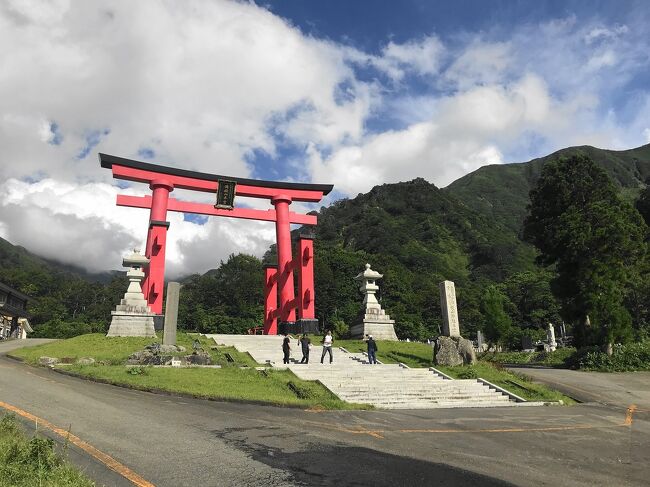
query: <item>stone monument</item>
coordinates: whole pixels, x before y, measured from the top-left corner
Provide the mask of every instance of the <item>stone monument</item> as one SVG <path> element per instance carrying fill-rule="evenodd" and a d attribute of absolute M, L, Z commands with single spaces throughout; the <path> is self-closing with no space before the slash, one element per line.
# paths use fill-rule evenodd
<path fill-rule="evenodd" d="M 154 316 L 144 297 L 141 287 L 141 282 L 144 278 L 143 265 L 149 264 L 149 259 L 139 253 L 139 250 L 134 249 L 133 253 L 123 259 L 123 266 L 130 268 L 126 275 L 129 279 L 129 286 L 120 304 L 111 312 L 112 316 L 111 324 L 107 334 L 108 337 L 123 336 L 132 336 L 155 337 L 154 322 Z"/>
<path fill-rule="evenodd" d="M 176 282 L 169 282 L 167 288 L 164 325 L 163 345 L 176 345 L 177 320 L 180 290 L 180 283 Z"/>
<path fill-rule="evenodd" d="M 460 337 L 460 330 L 457 307 L 455 288 L 454 282 L 450 281 L 442 281 L 439 285 L 443 318 L 443 335 L 451 337 Z"/>
<path fill-rule="evenodd" d="M 460 365 L 470 365 L 476 363 L 476 356 L 473 345 L 471 341 L 461 337 L 458 315 L 454 283 L 451 281 L 443 281 L 439 285 L 443 318 L 443 334 L 436 341 L 434 347 L 434 362 L 439 365 L 455 366 Z"/>
<path fill-rule="evenodd" d="M 386 314 L 377 300 L 375 295 L 379 288 L 376 281 L 382 278 L 382 274 L 372 270 L 370 264 L 365 264 L 365 271 L 357 275 L 354 279 L 360 282 L 359 290 L 364 294 L 363 309 L 360 315 L 360 322 L 351 327 L 350 331 L 352 338 L 363 338 L 366 334 L 372 335 L 374 339 L 385 340 L 397 340 L 394 328 L 395 321 L 390 319 L 390 316 Z"/>
<path fill-rule="evenodd" d="M 555 351 L 557 348 L 557 343 L 555 338 L 555 334 L 553 325 L 550 323 L 548 323 L 547 334 L 547 338 L 546 351 L 551 352 Z"/>

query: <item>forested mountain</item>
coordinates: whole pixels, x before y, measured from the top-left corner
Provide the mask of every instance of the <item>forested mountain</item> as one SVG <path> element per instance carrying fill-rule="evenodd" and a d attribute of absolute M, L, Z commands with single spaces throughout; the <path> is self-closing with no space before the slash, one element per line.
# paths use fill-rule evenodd
<path fill-rule="evenodd" d="M 450 184 L 443 190 L 455 196 L 476 212 L 494 220 L 520 233 L 526 212 L 526 207 L 529 202 L 529 192 L 538 180 L 543 165 L 550 160 L 582 153 L 590 158 L 606 171 L 614 183 L 620 187 L 626 197 L 635 197 L 650 175 L 650 144 L 638 148 L 624 151 L 605 150 L 587 146 L 565 148 L 550 155 L 523 163 L 484 166 Z"/>
<path fill-rule="evenodd" d="M 103 330 L 113 308 L 125 291 L 127 280 L 122 272 L 93 275 L 81 271 L 77 272 L 69 267 L 47 261 L 18 246 L 13 245 L 0 237 L 0 281 L 24 293 L 33 298 L 28 307 L 37 336 L 48 336 L 61 337 L 86 332 Z"/>
<path fill-rule="evenodd" d="M 437 335 L 441 322 L 438 283 L 444 279 L 456 282 L 461 330 L 465 336 L 473 337 L 484 322 L 482 303 L 488 287 L 494 285 L 502 296 L 506 311 L 519 328 L 540 329 L 546 322 L 559 322 L 559 307 L 550 290 L 551 270 L 540 269 L 535 263 L 536 250 L 522 239 L 522 226 L 529 201 L 528 193 L 534 186 L 545 163 L 558 157 L 581 153 L 587 155 L 606 171 L 626 199 L 634 200 L 650 174 L 650 144 L 636 149 L 618 152 L 586 147 L 573 147 L 527 163 L 486 166 L 441 189 L 421 178 L 412 181 L 378 186 L 354 198 L 340 200 L 319 212 L 317 227 L 296 229 L 293 236 L 306 232 L 315 234 L 316 311 L 321 323 L 327 326 L 353 324 L 361 305 L 362 297 L 353 278 L 369 263 L 385 277 L 380 281 L 382 306 L 397 321 L 396 329 L 400 337 L 423 338 Z M 108 324 L 112 307 L 118 302 L 126 286 L 124 277 L 118 273 L 109 283 L 91 282 L 80 275 L 42 260 L 0 239 L 0 279 L 39 300 L 32 307 L 34 322 L 55 329 L 67 321 L 81 321 Z M 244 255 L 232 256 L 207 273 L 186 278 L 182 292 L 179 319 L 180 326 L 204 332 L 241 332 L 262 322 L 263 298 L 263 262 L 274 262 L 276 250 L 273 246 L 263 259 Z"/>
<path fill-rule="evenodd" d="M 376 187 L 367 194 L 338 202 L 320 212 L 316 243 L 317 315 L 326 322 L 340 319 L 351 323 L 359 307 L 359 296 L 351 279 L 366 261 L 385 275 L 382 285 L 383 306 L 397 319 L 398 334 L 422 337 L 437 332 L 440 321 L 438 282 L 448 279 L 456 282 L 462 330 L 471 337 L 482 324 L 481 300 L 487 285 L 497 283 L 505 298 L 506 310 L 520 327 L 540 328 L 548 321 L 558 322 L 558 305 L 550 291 L 551 272 L 535 266 L 536 250 L 522 239 L 522 227 L 529 200 L 528 194 L 537 182 L 543 165 L 548 161 L 577 154 L 585 154 L 606 171 L 625 199 L 631 200 L 637 197 L 650 173 L 650 144 L 636 149 L 625 151 L 609 151 L 586 146 L 569 148 L 526 163 L 488 166 L 467 175 L 442 190 L 422 179 Z"/>

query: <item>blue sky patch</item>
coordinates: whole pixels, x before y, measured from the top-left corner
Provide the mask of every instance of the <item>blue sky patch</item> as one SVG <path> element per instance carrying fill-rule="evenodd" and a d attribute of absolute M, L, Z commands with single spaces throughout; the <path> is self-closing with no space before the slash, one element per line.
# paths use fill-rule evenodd
<path fill-rule="evenodd" d="M 89 154 L 91 150 L 95 147 L 101 142 L 102 138 L 110 134 L 110 129 L 105 129 L 101 130 L 96 130 L 88 132 L 85 137 L 86 144 L 79 152 L 76 157 L 79 160 L 83 159 Z"/>
<path fill-rule="evenodd" d="M 183 213 L 183 220 L 189 222 L 200 225 L 205 225 L 203 224 L 207 223 L 209 217 L 205 215 L 196 214 L 190 213 Z"/>
<path fill-rule="evenodd" d="M 61 132 L 60 133 L 60 128 L 57 122 L 52 121 L 51 123 L 50 121 L 50 131 L 52 135 L 52 136 L 48 142 L 49 144 L 53 145 L 57 145 L 57 146 L 61 144 L 63 140 L 63 136 Z"/>
<path fill-rule="evenodd" d="M 155 156 L 155 151 L 152 149 L 148 147 L 143 147 L 138 150 L 137 155 L 141 158 L 149 160 L 153 159 Z"/>

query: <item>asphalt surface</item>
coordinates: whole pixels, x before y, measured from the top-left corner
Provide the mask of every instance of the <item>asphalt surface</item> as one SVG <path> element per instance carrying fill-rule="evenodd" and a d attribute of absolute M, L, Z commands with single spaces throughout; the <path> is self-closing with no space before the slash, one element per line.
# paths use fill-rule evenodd
<path fill-rule="evenodd" d="M 650 409 L 650 372 L 607 373 L 545 368 L 531 368 L 510 366 L 509 369 L 518 373 L 526 375 L 536 381 L 544 383 L 581 402 L 592 402 L 621 407 L 626 407 L 631 404 L 636 404 L 639 408 Z"/>
<path fill-rule="evenodd" d="M 0 400 L 29 412 L 71 432 L 133 470 L 156 486 L 333 486 L 518 485 L 646 485 L 650 472 L 650 409 L 639 407 L 637 411 L 626 411 L 628 406 L 592 403 L 569 407 L 529 407 L 403 411 L 337 411 L 319 412 L 163 396 L 84 381 L 41 368 L 34 368 L 7 358 L 0 358 Z M 80 464 L 101 485 L 130 485 L 94 460 L 83 460 L 83 454 L 77 450 L 71 460 Z"/>

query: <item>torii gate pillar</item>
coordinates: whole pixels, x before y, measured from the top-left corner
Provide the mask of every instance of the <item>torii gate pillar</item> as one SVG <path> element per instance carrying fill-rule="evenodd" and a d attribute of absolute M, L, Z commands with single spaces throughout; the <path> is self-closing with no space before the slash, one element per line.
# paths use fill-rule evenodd
<path fill-rule="evenodd" d="M 332 185 L 293 183 L 219 176 L 127 159 L 105 154 L 99 154 L 101 166 L 111 170 L 116 179 L 148 184 L 152 192 L 151 196 L 116 195 L 118 206 L 150 209 L 150 214 L 146 246 L 146 255 L 150 260 L 143 285 L 143 293 L 152 311 L 162 316 L 166 241 L 169 224 L 166 217 L 169 211 L 275 222 L 278 254 L 278 269 L 266 269 L 264 332 L 269 335 L 286 330 L 292 332 L 317 330 L 314 307 L 313 243 L 310 238 L 301 237 L 297 256 L 293 258 L 290 228 L 291 224 L 316 225 L 317 215 L 295 213 L 289 210 L 289 206 L 293 201 L 317 203 L 333 189 Z M 214 193 L 217 198 L 217 204 L 211 204 L 177 200 L 168 195 L 175 189 Z M 265 210 L 233 206 L 235 196 L 270 200 L 275 209 Z M 294 284 L 294 271 L 297 275 L 299 295 L 295 297 Z"/>

